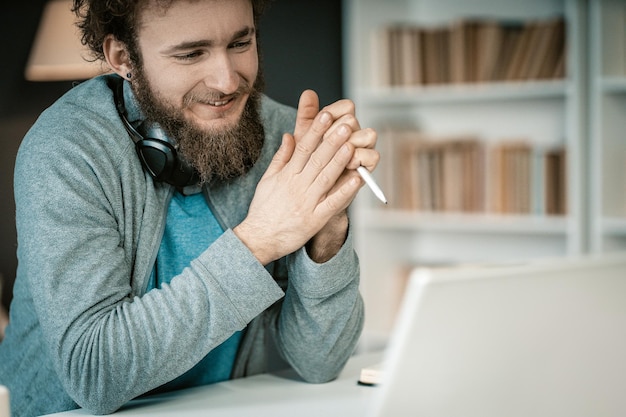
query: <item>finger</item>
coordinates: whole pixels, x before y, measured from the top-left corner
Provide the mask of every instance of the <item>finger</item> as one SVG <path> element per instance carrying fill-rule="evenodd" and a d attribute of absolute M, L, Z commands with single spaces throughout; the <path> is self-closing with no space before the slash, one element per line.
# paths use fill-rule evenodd
<path fill-rule="evenodd" d="M 316 150 L 322 141 L 322 137 L 331 125 L 332 120 L 331 116 L 328 112 L 322 111 L 315 117 L 308 130 L 300 137 L 295 137 L 295 149 L 293 155 L 289 164 L 295 173 L 300 173 L 307 165 L 311 156 Z"/>
<path fill-rule="evenodd" d="M 334 120 L 336 120 L 345 115 L 349 115 L 356 116 L 355 106 L 354 102 L 348 99 L 342 99 L 324 107 L 322 110 L 327 111 L 332 115 Z"/>
<path fill-rule="evenodd" d="M 364 148 L 373 149 L 377 142 L 377 133 L 374 129 L 368 128 L 364 128 L 366 129 L 354 130 L 353 128 L 353 132 L 349 139 L 350 143 L 354 145 L 357 148 Z"/>
<path fill-rule="evenodd" d="M 330 160 L 317 174 L 313 180 L 308 190 L 310 195 L 316 195 L 323 196 L 330 192 L 336 186 L 339 179 L 346 170 L 346 166 L 352 158 L 354 151 L 354 147 L 350 144 L 346 142 L 337 150 Z"/>
<path fill-rule="evenodd" d="M 317 93 L 312 90 L 304 90 L 299 99 L 294 134 L 295 139 L 298 140 L 306 133 L 311 126 L 315 118 L 319 112 L 319 99 Z"/>
<path fill-rule="evenodd" d="M 333 134 L 323 141 L 315 151 L 311 155 L 301 172 L 303 179 L 312 183 L 332 160 L 336 157 L 341 148 L 349 139 L 352 132 L 349 126 L 345 125 L 340 125 Z M 339 175 L 349 161 L 349 160 L 342 161 L 343 165 L 338 171 L 337 176 Z M 354 147 L 350 144 L 350 154 Z M 328 171 L 323 175 L 329 175 Z"/>
<path fill-rule="evenodd" d="M 360 166 L 364 166 L 367 170 L 371 172 L 375 169 L 378 164 L 380 160 L 380 156 L 379 152 L 373 149 L 365 148 L 356 148 L 352 158 L 347 165 L 346 169 L 354 170 Z"/>
<path fill-rule="evenodd" d="M 349 124 L 354 130 L 358 130 L 360 127 L 356 118 L 356 114 L 354 102 L 350 100 L 346 99 L 342 99 L 324 107 L 321 111 L 326 111 L 330 113 L 332 117 L 336 124 L 343 123 Z M 353 119 L 349 121 L 345 118 L 350 117 Z M 328 130 L 335 130 L 332 128 Z"/>
<path fill-rule="evenodd" d="M 294 152 L 295 146 L 295 140 L 291 134 L 285 133 L 282 138 L 282 142 L 281 145 L 273 157 L 271 162 L 268 167 L 264 175 L 265 176 L 269 176 L 273 175 L 282 170 L 285 166 L 290 160 Z"/>
<path fill-rule="evenodd" d="M 345 114 L 336 119 L 328 130 L 324 135 L 324 139 L 334 132 L 334 131 L 339 125 L 344 124 L 348 125 L 355 132 L 361 129 L 359 122 L 353 114 Z M 325 111 L 327 110 L 322 110 Z"/>
<path fill-rule="evenodd" d="M 343 210 L 347 209 L 351 202 L 353 201 L 359 190 L 364 184 L 364 183 L 356 171 L 351 171 L 344 175 L 343 175 L 331 190 L 326 194 L 325 198 L 321 200 L 315 210 L 316 214 L 329 217 L 338 213 Z"/>

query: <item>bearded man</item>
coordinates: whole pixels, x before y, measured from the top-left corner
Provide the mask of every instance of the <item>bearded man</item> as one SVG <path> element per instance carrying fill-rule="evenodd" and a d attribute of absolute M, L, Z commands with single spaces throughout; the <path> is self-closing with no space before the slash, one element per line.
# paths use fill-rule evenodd
<path fill-rule="evenodd" d="M 112 72 L 76 86 L 42 114 L 24 139 L 17 157 L 15 175 L 19 263 L 7 334 L 0 348 L 0 382 L 11 390 L 13 417 L 31 416 L 83 407 L 96 414 L 111 413 L 138 396 L 216 382 L 287 367 L 293 368 L 305 381 L 319 383 L 335 379 L 355 348 L 363 324 L 363 303 L 358 289 L 359 271 L 347 210 L 363 183 L 355 169 L 361 165 L 372 171 L 378 163 L 375 131 L 360 128 L 352 102 L 343 99 L 320 110 L 316 93 L 303 91 L 297 110 L 278 104 L 263 94 L 257 45 L 257 23 L 264 4 L 256 0 L 74 0 L 84 42 L 99 59 L 105 60 Z"/>

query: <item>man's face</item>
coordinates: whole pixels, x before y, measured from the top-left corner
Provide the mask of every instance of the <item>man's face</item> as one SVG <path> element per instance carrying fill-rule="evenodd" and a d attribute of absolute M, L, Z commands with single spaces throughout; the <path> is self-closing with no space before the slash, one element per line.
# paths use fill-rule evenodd
<path fill-rule="evenodd" d="M 167 10 L 163 10 L 150 1 L 150 6 L 141 13 L 138 34 L 138 46 L 142 57 L 144 74 L 154 93 L 169 105 L 181 109 L 186 120 L 206 129 L 219 129 L 233 126 L 238 122 L 249 94 L 249 89 L 254 83 L 258 70 L 258 58 L 252 7 L 249 0 L 181 0 L 173 2 Z"/>
<path fill-rule="evenodd" d="M 141 12 L 137 44 L 141 64 L 136 66 L 131 80 L 138 100 L 148 119 L 158 122 L 178 143 L 180 152 L 200 173 L 202 180 L 207 181 L 214 177 L 229 178 L 241 174 L 254 163 L 262 145 L 262 128 L 258 119 L 256 83 L 258 72 L 258 57 L 252 7 L 249 0 L 177 0 L 167 9 L 160 8 L 151 0 L 148 8 Z"/>

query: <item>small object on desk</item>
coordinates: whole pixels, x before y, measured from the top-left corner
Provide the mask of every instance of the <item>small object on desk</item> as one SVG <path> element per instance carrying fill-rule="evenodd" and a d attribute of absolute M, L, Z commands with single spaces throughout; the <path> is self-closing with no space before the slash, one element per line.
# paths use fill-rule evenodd
<path fill-rule="evenodd" d="M 375 181 L 370 172 L 363 166 L 358 166 L 357 171 L 366 183 L 374 193 L 378 199 L 382 201 L 385 204 L 387 204 L 387 200 L 383 192 Z"/>
<path fill-rule="evenodd" d="M 374 386 L 380 383 L 382 378 L 382 363 L 377 363 L 377 364 L 370 366 L 362 368 L 360 374 L 358 382 L 359 386 L 360 385 Z"/>

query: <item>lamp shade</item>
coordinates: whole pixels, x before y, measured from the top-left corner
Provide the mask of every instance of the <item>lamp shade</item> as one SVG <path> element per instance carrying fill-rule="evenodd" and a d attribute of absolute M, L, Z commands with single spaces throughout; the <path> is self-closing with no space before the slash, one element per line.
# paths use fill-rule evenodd
<path fill-rule="evenodd" d="M 79 31 L 75 24 L 77 16 L 71 11 L 72 5 L 72 0 L 51 0 L 45 6 L 25 70 L 25 78 L 30 81 L 57 81 L 86 79 L 108 71 L 107 65 L 100 61 L 90 62 L 89 52 L 87 48 L 81 44 Z"/>

